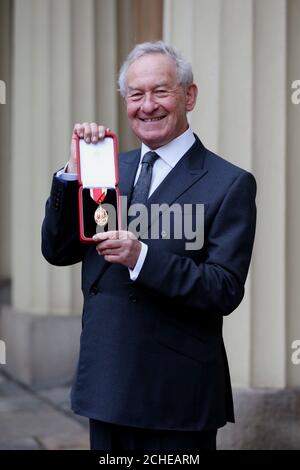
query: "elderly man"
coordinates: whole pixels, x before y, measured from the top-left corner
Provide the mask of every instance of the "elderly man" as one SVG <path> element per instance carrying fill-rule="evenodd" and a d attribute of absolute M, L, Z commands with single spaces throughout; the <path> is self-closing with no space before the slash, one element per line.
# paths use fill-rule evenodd
<path fill-rule="evenodd" d="M 138 237 L 130 231 L 113 230 L 94 234 L 95 245 L 85 246 L 80 243 L 78 232 L 77 198 L 76 155 L 72 145 L 68 165 L 54 177 L 42 230 L 42 252 L 51 264 L 67 265 L 82 261 L 82 286 L 84 302 L 79 362 L 72 390 L 72 408 L 74 412 L 90 418 L 91 449 L 186 450 L 215 449 L 217 429 L 234 420 L 230 378 L 222 335 L 223 316 L 231 313 L 241 302 L 250 261 L 255 231 L 256 209 L 255 203 L 256 185 L 252 175 L 207 150 L 189 127 L 187 115 L 196 105 L 197 93 L 190 64 L 171 47 L 161 42 L 138 44 L 127 58 L 120 71 L 119 80 L 120 91 L 125 100 L 130 126 L 141 142 L 141 148 L 119 155 L 120 190 L 132 204 L 143 203 L 149 210 L 153 204 L 166 204 L 189 209 L 189 215 L 195 223 L 195 208 L 200 204 L 204 206 L 204 243 L 197 249 L 188 249 L 184 233 L 180 239 L 174 236 L 174 225 L 170 221 L 169 232 L 161 231 L 158 237 L 151 238 L 151 219 L 148 234 Z M 75 124 L 73 132 L 90 144 L 104 137 L 105 127 L 92 123 Z"/>

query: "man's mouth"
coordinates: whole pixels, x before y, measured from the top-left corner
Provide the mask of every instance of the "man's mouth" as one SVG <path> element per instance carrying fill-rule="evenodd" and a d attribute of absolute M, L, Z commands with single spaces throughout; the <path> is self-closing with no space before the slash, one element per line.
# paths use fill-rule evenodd
<path fill-rule="evenodd" d="M 165 116 L 161 116 L 149 118 L 140 118 L 142 121 L 147 123 L 148 122 L 154 122 L 159 121 L 165 118 L 167 116 L 163 115 Z"/>

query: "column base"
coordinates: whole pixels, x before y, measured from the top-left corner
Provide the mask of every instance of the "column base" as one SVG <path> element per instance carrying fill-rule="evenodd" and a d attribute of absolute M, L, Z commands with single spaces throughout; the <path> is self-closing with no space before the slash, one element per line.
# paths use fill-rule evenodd
<path fill-rule="evenodd" d="M 293 388 L 277 389 L 234 389 L 234 397 L 236 422 L 234 425 L 230 423 L 218 431 L 218 449 L 223 450 L 300 450 L 300 387 Z"/>
<path fill-rule="evenodd" d="M 17 380 L 37 389 L 64 386 L 71 383 L 75 371 L 79 349 L 79 341 L 81 329 L 81 317 L 77 315 L 40 315 L 14 311 L 12 307 L 3 305 L 0 320 L 0 336 L 6 345 L 6 364 L 1 365 L 1 369 Z"/>

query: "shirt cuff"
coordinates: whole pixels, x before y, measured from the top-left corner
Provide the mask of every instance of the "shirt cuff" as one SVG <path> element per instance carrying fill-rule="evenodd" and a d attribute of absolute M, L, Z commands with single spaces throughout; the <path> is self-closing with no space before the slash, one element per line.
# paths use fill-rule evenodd
<path fill-rule="evenodd" d="M 65 181 L 74 181 L 78 179 L 78 175 L 77 174 L 69 173 L 66 172 L 67 167 L 68 163 L 66 163 L 66 165 L 60 170 L 56 173 L 56 176 L 61 179 Z"/>
<path fill-rule="evenodd" d="M 148 249 L 148 245 L 142 242 L 140 242 L 141 244 L 141 251 L 136 264 L 133 270 L 132 270 L 129 268 L 128 267 L 131 281 L 135 281 L 137 278 L 143 266 L 147 253 Z"/>

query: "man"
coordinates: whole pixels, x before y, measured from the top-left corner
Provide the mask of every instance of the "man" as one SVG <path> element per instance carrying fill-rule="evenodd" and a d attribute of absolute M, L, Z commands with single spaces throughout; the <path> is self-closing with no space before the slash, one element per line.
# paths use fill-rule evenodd
<path fill-rule="evenodd" d="M 142 143 L 141 149 L 119 155 L 120 190 L 122 195 L 127 195 L 132 204 L 143 202 L 149 210 L 155 204 L 166 204 L 188 209 L 194 223 L 196 205 L 204 204 L 204 244 L 196 249 L 187 249 L 185 234 L 180 240 L 174 236 L 174 225 L 170 222 L 169 233 L 163 229 L 156 238 L 151 238 L 151 220 L 147 235 L 138 237 L 129 231 L 108 231 L 94 235 L 95 246 L 84 246 L 79 242 L 77 204 L 77 183 L 68 179 L 76 179 L 76 156 L 73 146 L 67 168 L 54 177 L 42 231 L 42 252 L 51 264 L 66 265 L 82 261 L 82 288 L 84 296 L 83 321 L 79 362 L 72 393 L 72 410 L 90 418 L 91 449 L 187 450 L 216 449 L 216 430 L 234 419 L 230 379 L 222 336 L 222 317 L 231 313 L 242 301 L 254 238 L 256 214 L 255 202 L 256 184 L 251 174 L 233 165 L 206 149 L 189 127 L 187 113 L 195 107 L 197 91 L 190 65 L 171 47 L 161 42 L 136 45 L 121 68 L 119 79 L 120 90 L 125 99 L 130 126 Z M 73 132 L 88 142 L 96 142 L 104 137 L 105 128 L 94 123 L 76 124 Z"/>

